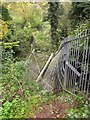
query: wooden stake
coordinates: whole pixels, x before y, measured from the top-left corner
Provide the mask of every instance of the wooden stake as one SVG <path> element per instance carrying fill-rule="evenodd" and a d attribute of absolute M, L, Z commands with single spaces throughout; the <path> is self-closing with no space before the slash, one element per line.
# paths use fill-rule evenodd
<path fill-rule="evenodd" d="M 53 53 L 52 53 L 49 58 L 42 70 L 39 75 L 37 79 L 36 78 L 36 82 L 38 82 L 44 74 L 45 72 L 45 71 L 50 63 L 54 55 Z"/>

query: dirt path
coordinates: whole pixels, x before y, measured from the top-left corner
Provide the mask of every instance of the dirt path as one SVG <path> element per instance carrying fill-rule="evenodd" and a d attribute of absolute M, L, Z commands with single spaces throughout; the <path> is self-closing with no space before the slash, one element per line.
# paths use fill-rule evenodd
<path fill-rule="evenodd" d="M 38 108 L 38 112 L 36 112 L 36 114 L 35 118 L 66 118 L 67 116 L 66 110 L 72 106 L 68 103 L 61 103 L 60 101 L 56 101 L 54 102 L 49 102 L 48 104 L 39 106 Z"/>
<path fill-rule="evenodd" d="M 39 105 L 38 109 L 36 109 L 34 113 L 36 115 L 33 117 L 38 118 L 66 118 L 67 115 L 66 110 L 72 106 L 68 103 L 62 103 L 61 101 L 57 100 L 53 101 L 49 101 L 46 105 L 46 103 L 42 105 L 43 104 Z M 39 54 L 39 55 L 37 54 L 36 58 L 32 57 L 30 60 L 32 61 L 28 63 L 27 66 L 28 68 L 27 73 L 28 79 L 31 78 L 31 80 L 36 79 L 39 73 L 38 68 L 38 66 L 39 64 L 40 69 L 43 67 L 48 58 L 48 55 L 44 55 L 43 53 L 43 56 Z M 36 62 L 35 59 L 37 60 L 37 63 Z M 45 87 L 45 83 L 43 83 L 44 85 Z M 49 70 L 48 73 L 49 75 Z M 38 63 L 38 64 L 37 66 L 37 64 Z"/>

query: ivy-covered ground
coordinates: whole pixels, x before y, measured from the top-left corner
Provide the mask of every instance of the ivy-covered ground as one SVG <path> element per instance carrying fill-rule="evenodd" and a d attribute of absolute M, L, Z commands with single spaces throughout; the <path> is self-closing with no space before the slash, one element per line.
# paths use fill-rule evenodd
<path fill-rule="evenodd" d="M 2 106 L 0 107 L 1 113 L 1 118 L 85 118 L 89 117 L 90 113 L 90 101 L 80 95 L 76 96 L 76 97 L 66 93 L 63 91 L 57 94 L 51 93 L 47 93 L 47 91 L 43 89 L 39 82 L 38 83 L 34 80 L 30 78 L 30 75 L 33 75 L 27 69 L 26 70 L 27 66 L 24 66 L 25 62 L 26 61 L 17 61 L 15 62 L 11 53 L 10 52 L 4 53 L 3 51 L 3 58 L 2 63 L 3 61 L 3 66 L 2 70 L 3 74 L 2 73 L 3 79 L 1 85 L 2 91 L 1 96 L 2 94 L 2 100 L 1 98 Z M 43 52 L 42 58 L 39 52 L 39 58 L 38 56 L 39 62 L 38 64 L 41 68 L 40 64 L 43 58 L 45 63 L 45 60 L 47 60 L 47 55 L 45 59 L 43 56 L 44 54 Z M 30 62 L 33 61 L 30 59 L 27 64 L 29 66 L 27 67 L 35 66 L 35 61 L 34 63 Z M 34 70 L 36 69 L 32 69 L 32 71 Z M 45 64 L 43 63 L 41 65 Z"/>

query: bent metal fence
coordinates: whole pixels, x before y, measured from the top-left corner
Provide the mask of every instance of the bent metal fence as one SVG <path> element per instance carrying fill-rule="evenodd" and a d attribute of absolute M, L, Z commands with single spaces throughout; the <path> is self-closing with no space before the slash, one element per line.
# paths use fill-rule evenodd
<path fill-rule="evenodd" d="M 63 56 L 62 57 L 62 65 L 61 65 L 62 67 L 59 66 L 60 72 L 61 72 L 64 79 L 64 82 L 61 81 L 61 82 L 65 89 L 66 89 L 74 93 L 74 94 L 78 92 L 79 91 L 80 91 L 85 94 L 88 95 L 90 92 L 90 30 L 83 30 L 85 31 L 80 31 L 80 32 L 75 34 L 75 35 L 71 37 L 67 37 L 63 42 L 61 45 L 61 50 L 63 47 L 65 51 Z"/>

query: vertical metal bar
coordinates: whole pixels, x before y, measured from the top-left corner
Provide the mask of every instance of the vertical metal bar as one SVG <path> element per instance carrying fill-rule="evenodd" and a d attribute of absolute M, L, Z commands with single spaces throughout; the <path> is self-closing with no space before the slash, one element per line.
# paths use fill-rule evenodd
<path fill-rule="evenodd" d="M 80 47 L 79 47 L 81 39 L 79 39 L 77 41 L 77 58 L 76 63 L 77 71 L 79 68 L 79 64 L 80 66 L 79 59 L 80 51 Z M 76 76 L 76 81 L 75 79 L 76 86 L 79 90 L 79 83 L 80 77 Z M 79 37 L 80 38 L 80 34 Z M 80 72 L 79 70 L 78 72 Z"/>
<path fill-rule="evenodd" d="M 77 49 L 76 54 L 76 65 L 75 66 L 77 70 L 78 70 L 79 64 L 78 65 L 79 60 L 79 56 L 80 48 L 79 46 L 81 38 L 80 40 L 80 35 L 79 33 L 77 37 L 78 37 L 76 44 L 77 44 L 77 48 L 75 49 Z M 80 78 L 77 76 L 75 78 L 75 82 L 76 90 L 77 92 L 77 88 L 79 84 L 79 82 L 78 82 Z M 80 32 L 81 32 L 81 31 L 80 30 Z M 80 71 L 78 71 L 78 72 L 79 72 Z M 78 80 L 77 81 L 77 79 L 78 79 Z"/>
<path fill-rule="evenodd" d="M 90 92 L 90 70 L 89 73 L 87 84 L 87 89 L 86 94 L 88 95 Z M 89 59 L 89 61 L 90 61 L 90 60 Z"/>
<path fill-rule="evenodd" d="M 87 47 L 85 47 L 86 41 L 84 40 L 82 41 L 84 45 L 83 48 L 84 52 L 83 50 L 83 56 L 81 66 L 81 71 L 80 84 L 80 89 L 82 92 L 83 87 L 84 75 L 83 70 L 82 70 L 84 67 L 84 57 L 86 52 L 85 48 Z"/>
<path fill-rule="evenodd" d="M 85 78 L 86 72 L 86 62 L 87 54 L 87 50 L 88 42 L 86 36 L 84 39 L 85 42 L 86 40 L 86 43 L 84 45 L 84 50 L 85 52 L 83 64 L 83 71 L 84 69 L 83 76 L 82 87 L 82 91 L 84 91 Z M 87 31 L 85 31 L 85 36 L 87 35 Z M 86 39 L 85 40 L 85 38 L 86 38 Z"/>
<path fill-rule="evenodd" d="M 75 58 L 75 55 L 74 57 L 75 51 L 75 40 L 73 42 L 73 49 L 72 62 L 72 66 L 76 67 L 75 66 L 74 62 Z M 72 79 L 73 87 L 72 91 L 74 92 L 74 80 L 75 74 L 72 70 Z M 75 39 L 75 35 L 74 38 Z"/>
<path fill-rule="evenodd" d="M 71 83 L 70 85 L 71 81 L 70 71 L 71 72 L 70 68 L 68 68 L 68 69 L 68 77 L 69 81 L 68 82 L 68 87 L 70 91 L 71 89 L 70 90 L 71 87 Z M 69 54 L 68 62 L 70 62 L 70 60 L 72 49 L 70 49 Z M 71 43 L 70 41 L 70 45 L 71 47 Z"/>
<path fill-rule="evenodd" d="M 69 83 L 68 82 L 69 88 L 69 90 L 72 91 L 72 83 L 71 85 L 72 81 L 72 77 L 71 73 L 72 71 L 69 67 L 68 71 Z M 69 53 L 69 57 L 68 62 L 71 63 L 72 53 L 73 52 L 72 49 L 72 40 L 70 43 L 71 48 Z"/>
<path fill-rule="evenodd" d="M 67 82 L 67 72 L 68 68 L 66 64 L 65 65 L 65 71 L 64 84 L 64 88 L 66 88 Z M 68 44 L 70 43 L 66 44 L 66 61 L 68 61 L 69 54 L 70 44 Z M 70 36 L 69 38 L 68 36 L 67 41 L 70 40 Z"/>
<path fill-rule="evenodd" d="M 70 90 L 70 81 L 69 76 L 70 78 L 69 73 L 70 69 L 68 67 L 67 76 L 67 80 L 68 78 L 67 85 L 68 90 Z"/>
<path fill-rule="evenodd" d="M 88 44 L 88 52 L 89 50 L 88 55 L 88 61 L 89 59 L 88 64 L 88 70 L 87 83 L 87 87 L 86 85 L 87 89 L 86 94 L 88 95 L 90 92 L 90 28 L 88 31 L 88 41 L 89 39 Z"/>
<path fill-rule="evenodd" d="M 75 41 L 73 41 L 73 45 L 71 46 L 73 46 L 72 51 L 72 56 L 71 65 L 74 66 L 74 53 L 75 47 L 74 49 L 75 43 Z M 74 73 L 71 69 L 71 71 L 72 75 L 71 73 L 72 77 L 71 76 L 72 79 L 72 92 L 74 92 Z M 75 40 L 75 35 L 74 38 Z"/>
<path fill-rule="evenodd" d="M 88 69 L 89 57 L 88 48 L 90 47 L 88 45 L 89 41 L 88 36 L 87 39 L 86 37 L 87 41 L 86 54 L 85 58 L 86 60 L 85 59 L 86 66 L 86 70 L 85 77 L 84 90 L 84 94 L 86 91 L 86 87 L 87 79 Z"/>
<path fill-rule="evenodd" d="M 76 38 L 77 40 L 76 40 L 76 43 L 75 42 L 76 46 L 75 46 L 76 51 L 75 51 L 75 67 L 77 69 L 78 66 L 77 66 L 77 63 L 79 58 L 79 41 L 81 40 L 79 39 L 79 34 L 76 34 Z M 76 87 L 74 88 L 74 94 L 76 92 L 76 89 L 77 89 L 77 75 L 74 76 L 75 82 L 74 86 Z M 78 38 L 78 39 L 77 38 Z"/>
<path fill-rule="evenodd" d="M 70 68 L 70 84 L 69 82 L 71 89 L 72 93 L 73 91 L 72 92 L 73 86 L 73 72 Z M 72 63 L 73 55 L 73 40 L 71 43 L 71 52 L 69 60 L 69 61 L 72 66 L 73 61 Z"/>

